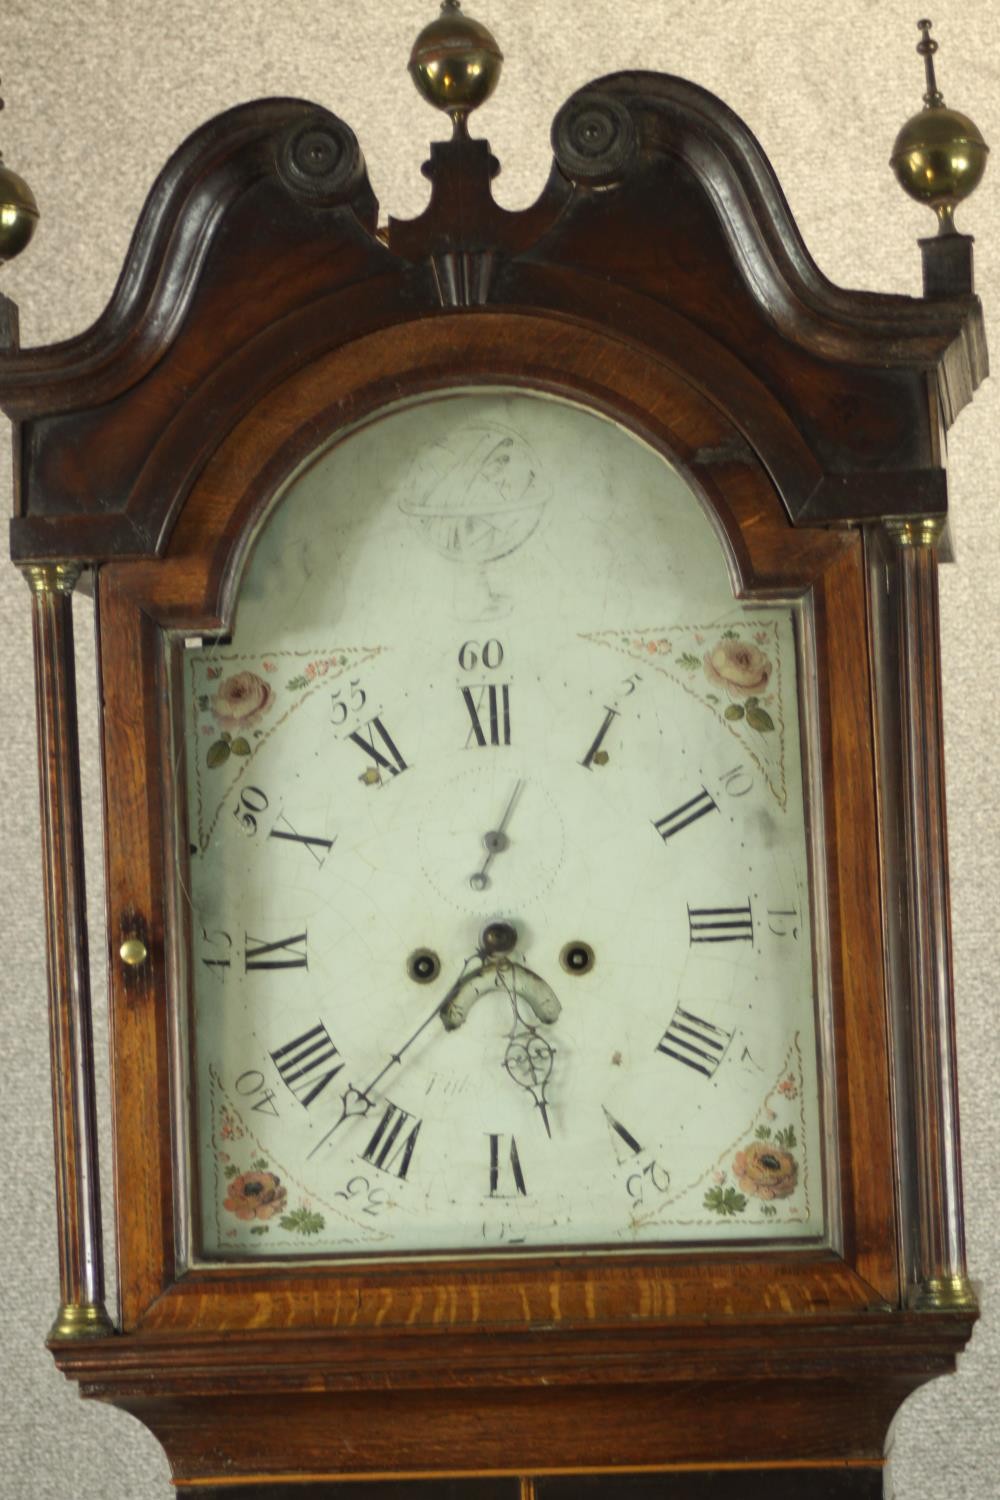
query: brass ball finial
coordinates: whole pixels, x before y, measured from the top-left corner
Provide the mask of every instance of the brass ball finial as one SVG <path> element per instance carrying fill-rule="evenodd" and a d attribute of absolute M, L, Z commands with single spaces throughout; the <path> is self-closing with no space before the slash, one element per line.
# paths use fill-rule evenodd
<path fill-rule="evenodd" d="M 21 176 L 5 165 L 0 152 L 0 264 L 12 259 L 24 250 L 32 238 L 39 216 L 37 204 L 31 189 Z M 4 101 L 0 97 L 0 111 L 4 108 Z"/>
<path fill-rule="evenodd" d="M 924 58 L 926 85 L 923 110 L 909 119 L 898 133 L 889 161 L 901 186 L 914 199 L 931 207 L 939 217 L 939 233 L 954 233 L 954 208 L 976 189 L 985 169 L 988 148 L 978 128 L 968 116 L 946 107 L 936 82 L 933 58 L 939 46 L 930 36 L 931 20 L 922 20 L 917 23 L 922 35 L 916 50 Z"/>
<path fill-rule="evenodd" d="M 419 91 L 428 102 L 449 114 L 457 131 L 464 130 L 468 113 L 483 103 L 492 93 L 500 77 L 503 57 L 495 38 L 485 26 L 461 12 L 460 0 L 442 0 L 440 15 L 421 30 L 411 52 L 409 70 Z"/>

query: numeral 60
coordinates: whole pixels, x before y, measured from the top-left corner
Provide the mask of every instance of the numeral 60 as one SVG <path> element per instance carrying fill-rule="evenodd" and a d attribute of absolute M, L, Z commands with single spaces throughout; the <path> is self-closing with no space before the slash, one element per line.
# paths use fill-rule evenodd
<path fill-rule="evenodd" d="M 496 670 L 502 664 L 504 657 L 503 646 L 497 638 L 486 640 L 481 647 L 478 642 L 468 641 L 463 644 L 458 654 L 458 662 L 461 669 L 468 672 L 481 663 L 486 670 Z"/>

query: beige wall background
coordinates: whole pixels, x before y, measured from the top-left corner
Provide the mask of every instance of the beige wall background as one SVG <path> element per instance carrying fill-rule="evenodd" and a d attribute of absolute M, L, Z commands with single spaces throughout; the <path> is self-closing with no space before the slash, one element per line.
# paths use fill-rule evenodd
<path fill-rule="evenodd" d="M 347 119 L 359 136 L 383 214 L 414 215 L 427 197 L 419 167 L 440 124 L 412 90 L 404 68 L 413 36 L 434 10 L 434 0 L 362 6 L 343 0 L 171 0 L 10 0 L 0 13 L 0 71 L 8 108 L 0 120 L 0 142 L 7 162 L 31 181 L 44 217 L 30 251 L 3 271 L 3 288 L 20 306 L 23 343 L 59 341 L 91 324 L 111 294 L 135 220 L 156 173 L 183 138 L 213 113 L 255 96 L 282 94 L 315 99 Z M 931 216 L 902 197 L 886 165 L 895 132 L 922 99 L 915 2 L 773 0 L 468 0 L 473 13 L 494 28 L 508 59 L 498 95 L 476 118 L 504 166 L 496 194 L 506 206 L 524 205 L 540 191 L 548 171 L 550 119 L 572 90 L 605 71 L 641 67 L 681 74 L 718 93 L 750 124 L 771 159 L 813 256 L 829 278 L 842 285 L 919 294 L 918 236 L 932 231 Z M 997 1140 L 1000 1135 L 995 1007 L 1000 846 L 997 684 L 1000 672 L 997 386 L 989 384 L 953 429 L 950 488 L 957 561 L 943 576 L 943 626 L 958 1026 L 971 1270 L 983 1286 L 984 1317 L 957 1377 L 925 1387 L 905 1407 L 894 1432 L 892 1477 L 899 1500 L 989 1500 L 997 1494 L 1000 1357 Z M 57 1298 L 28 590 L 15 570 L 0 566 L 0 1150 L 0 1331 L 0 1496 L 46 1500 L 137 1500 L 169 1494 L 167 1466 L 154 1440 L 125 1414 L 80 1402 L 41 1347 Z M 1000 156 L 998 19 L 992 0 L 935 6 L 939 82 L 948 103 L 971 113 Z M 988 314 L 1000 305 L 1000 159 L 959 221 L 977 237 L 977 273 Z M 92 705 L 84 712 L 83 745 L 96 1009 L 104 994 L 96 733 Z M 89 606 L 77 600 L 81 690 L 89 703 L 94 677 Z"/>

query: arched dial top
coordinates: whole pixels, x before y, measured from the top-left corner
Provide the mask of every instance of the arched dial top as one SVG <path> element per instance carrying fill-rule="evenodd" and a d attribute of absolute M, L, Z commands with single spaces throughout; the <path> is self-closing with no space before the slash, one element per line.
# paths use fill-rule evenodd
<path fill-rule="evenodd" d="M 188 644 L 180 663 L 178 749 L 187 795 L 187 847 L 182 882 L 191 935 L 194 1253 L 211 1259 L 648 1248 L 707 1242 L 821 1242 L 826 1232 L 818 1009 L 827 981 L 813 970 L 816 894 L 810 883 L 798 659 L 806 621 L 794 603 L 737 601 L 725 546 L 697 496 L 663 458 L 603 417 L 546 396 L 499 390 L 442 395 L 389 410 L 304 462 L 265 521 L 241 581 L 230 639 Z"/>

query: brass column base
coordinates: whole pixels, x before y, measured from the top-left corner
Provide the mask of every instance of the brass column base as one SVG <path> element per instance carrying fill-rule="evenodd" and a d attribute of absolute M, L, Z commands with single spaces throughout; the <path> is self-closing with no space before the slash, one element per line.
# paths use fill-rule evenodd
<path fill-rule="evenodd" d="M 936 1277 L 915 1285 L 910 1289 L 909 1306 L 917 1311 L 941 1311 L 946 1312 L 961 1311 L 978 1312 L 978 1299 L 971 1282 L 964 1274 L 946 1277 Z"/>
<path fill-rule="evenodd" d="M 116 1330 L 103 1304 L 62 1304 L 48 1335 L 49 1340 L 63 1340 L 110 1336 L 115 1334 Z"/>

